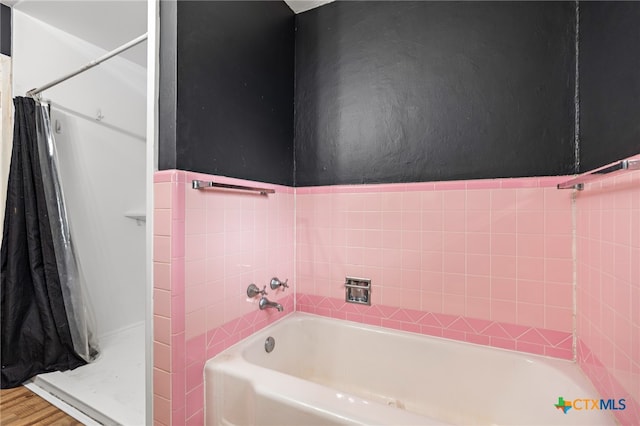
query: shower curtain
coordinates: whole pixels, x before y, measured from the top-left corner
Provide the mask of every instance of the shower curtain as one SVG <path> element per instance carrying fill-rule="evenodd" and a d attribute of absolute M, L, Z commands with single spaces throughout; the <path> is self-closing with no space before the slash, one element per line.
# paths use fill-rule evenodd
<path fill-rule="evenodd" d="M 44 372 L 73 369 L 90 361 L 97 355 L 91 312 L 84 297 L 80 271 L 74 255 L 57 167 L 57 158 L 47 106 L 31 98 L 15 97 L 15 117 L 13 148 L 10 168 L 1 252 L 0 303 L 0 334 L 1 388 L 15 387 L 31 377 Z"/>

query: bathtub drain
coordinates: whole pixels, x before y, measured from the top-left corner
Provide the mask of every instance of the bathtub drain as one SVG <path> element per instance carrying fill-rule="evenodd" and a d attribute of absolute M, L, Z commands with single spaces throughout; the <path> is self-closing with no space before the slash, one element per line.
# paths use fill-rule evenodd
<path fill-rule="evenodd" d="M 273 337 L 269 336 L 265 341 L 265 350 L 268 354 L 269 353 L 274 350 L 275 344 L 275 340 Z"/>

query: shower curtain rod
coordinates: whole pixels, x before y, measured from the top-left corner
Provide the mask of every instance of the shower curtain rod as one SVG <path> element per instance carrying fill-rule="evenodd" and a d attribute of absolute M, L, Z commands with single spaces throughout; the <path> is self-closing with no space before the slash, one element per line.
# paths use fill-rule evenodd
<path fill-rule="evenodd" d="M 37 88 L 32 89 L 26 92 L 26 96 L 33 97 L 41 92 L 50 88 L 100 64 L 105 61 L 139 44 L 147 39 L 147 33 L 144 34 L 132 40 L 96 59 L 90 62 L 79 69 Z"/>

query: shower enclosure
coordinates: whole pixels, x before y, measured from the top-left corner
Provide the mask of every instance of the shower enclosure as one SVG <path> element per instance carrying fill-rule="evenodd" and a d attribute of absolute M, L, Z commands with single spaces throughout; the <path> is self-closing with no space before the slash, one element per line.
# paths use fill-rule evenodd
<path fill-rule="evenodd" d="M 40 95 L 51 104 L 51 126 L 58 153 L 61 182 L 64 192 L 71 234 L 78 258 L 79 269 L 87 284 L 87 298 L 94 311 L 99 354 L 95 361 L 71 371 L 43 374 L 35 377 L 27 386 L 55 402 L 59 399 L 102 423 L 145 424 L 145 368 L 146 272 L 146 229 L 145 225 L 147 149 L 146 142 L 146 43 L 129 51 L 47 90 Z M 13 7 L 13 93 L 23 95 L 32 89 L 74 71 L 135 37 L 127 35 L 128 29 L 138 36 L 146 31 L 146 2 L 68 2 L 56 3 L 21 1 Z M 104 40 L 100 38 L 100 25 L 113 13 L 127 15 L 118 31 L 124 40 L 113 40 L 113 27 L 103 29 Z M 89 33 L 77 22 L 95 22 L 94 32 Z"/>

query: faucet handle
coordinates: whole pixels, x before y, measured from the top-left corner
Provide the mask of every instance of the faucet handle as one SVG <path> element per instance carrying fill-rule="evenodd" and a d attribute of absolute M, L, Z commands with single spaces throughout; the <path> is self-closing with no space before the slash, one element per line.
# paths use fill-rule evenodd
<path fill-rule="evenodd" d="M 263 297 L 267 295 L 266 289 L 265 285 L 261 291 L 258 287 L 258 286 L 252 283 L 248 286 L 247 291 L 247 296 L 251 298 L 252 298 L 258 295 L 262 295 Z"/>
<path fill-rule="evenodd" d="M 280 281 L 277 277 L 275 277 L 271 279 L 270 286 L 272 290 L 274 290 L 278 289 L 278 287 L 282 286 L 284 292 L 284 289 L 289 288 L 288 284 L 288 280 L 287 278 L 284 282 Z"/>

